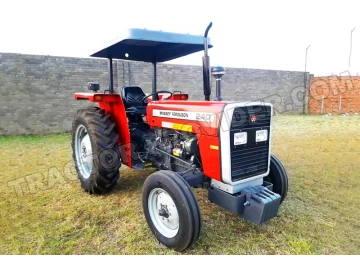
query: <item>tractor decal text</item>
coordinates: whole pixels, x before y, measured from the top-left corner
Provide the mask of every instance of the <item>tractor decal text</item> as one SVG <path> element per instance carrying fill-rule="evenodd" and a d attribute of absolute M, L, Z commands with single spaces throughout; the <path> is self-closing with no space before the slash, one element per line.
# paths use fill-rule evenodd
<path fill-rule="evenodd" d="M 156 117 L 163 117 L 177 119 L 191 120 L 204 122 L 211 123 L 215 120 L 215 113 L 199 112 L 188 111 L 186 112 L 182 111 L 162 110 L 154 109 L 152 114 Z"/>

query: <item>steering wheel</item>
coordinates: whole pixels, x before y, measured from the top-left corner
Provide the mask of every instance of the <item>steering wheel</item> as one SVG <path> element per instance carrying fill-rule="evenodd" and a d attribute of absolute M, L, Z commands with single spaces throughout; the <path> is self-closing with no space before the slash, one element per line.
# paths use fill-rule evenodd
<path fill-rule="evenodd" d="M 173 92 L 165 90 L 158 90 L 160 91 L 156 91 L 156 93 L 152 93 L 147 95 L 143 97 L 141 101 L 143 104 L 147 104 L 149 102 L 145 102 L 146 99 L 157 94 L 164 93 L 168 93 L 171 95 L 165 99 L 163 100 L 167 100 L 169 99 L 173 96 Z"/>

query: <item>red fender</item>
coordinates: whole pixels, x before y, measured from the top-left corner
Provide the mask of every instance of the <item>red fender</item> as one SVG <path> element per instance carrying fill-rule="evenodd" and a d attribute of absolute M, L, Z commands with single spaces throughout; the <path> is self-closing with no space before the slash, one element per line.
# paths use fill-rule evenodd
<path fill-rule="evenodd" d="M 132 167 L 131 150 L 131 143 L 130 134 L 128 126 L 128 121 L 126 115 L 125 108 L 121 97 L 119 94 L 85 93 L 75 93 L 74 98 L 76 100 L 88 100 L 92 102 L 98 102 L 99 107 L 105 110 L 105 113 L 111 115 L 111 120 L 116 124 L 115 129 L 118 135 L 119 135 L 118 144 L 120 148 L 121 158 L 122 163 L 126 165 L 131 168 Z"/>

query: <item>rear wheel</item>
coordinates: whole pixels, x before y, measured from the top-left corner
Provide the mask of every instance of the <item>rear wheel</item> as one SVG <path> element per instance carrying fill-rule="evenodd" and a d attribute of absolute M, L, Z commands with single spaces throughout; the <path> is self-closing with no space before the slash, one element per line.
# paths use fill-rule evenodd
<path fill-rule="evenodd" d="M 143 187 L 143 208 L 146 220 L 151 230 L 159 241 L 166 246 L 174 249 L 178 251 L 182 251 L 191 246 L 198 239 L 201 228 L 201 218 L 199 208 L 195 197 L 190 186 L 181 176 L 171 171 L 157 171 L 149 176 L 146 180 Z"/>
<path fill-rule="evenodd" d="M 78 110 L 73 122 L 72 133 L 72 141 L 73 157 L 78 176 L 82 186 L 88 193 L 104 193 L 108 192 L 115 186 L 120 174 L 119 170 L 120 166 L 120 152 L 117 144 L 118 136 L 114 130 L 115 124 L 111 122 L 110 115 L 106 115 L 104 110 L 94 107 Z"/>
<path fill-rule="evenodd" d="M 270 172 L 268 176 L 264 178 L 264 180 L 273 184 L 273 191 L 281 196 L 281 203 L 284 201 L 287 195 L 288 189 L 288 177 L 286 173 L 286 171 L 279 159 L 278 159 L 273 155 L 271 155 L 270 164 Z"/>

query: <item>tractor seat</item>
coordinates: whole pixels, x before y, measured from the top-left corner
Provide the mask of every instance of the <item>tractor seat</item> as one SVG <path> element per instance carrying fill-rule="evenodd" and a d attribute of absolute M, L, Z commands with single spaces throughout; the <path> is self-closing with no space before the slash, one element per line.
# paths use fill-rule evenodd
<path fill-rule="evenodd" d="M 142 100 L 145 96 L 145 94 L 141 88 L 137 86 L 124 86 L 121 91 L 121 94 L 125 108 L 126 112 L 129 113 L 134 113 L 140 115 L 146 115 L 146 107 L 142 101 Z"/>

